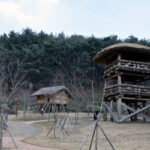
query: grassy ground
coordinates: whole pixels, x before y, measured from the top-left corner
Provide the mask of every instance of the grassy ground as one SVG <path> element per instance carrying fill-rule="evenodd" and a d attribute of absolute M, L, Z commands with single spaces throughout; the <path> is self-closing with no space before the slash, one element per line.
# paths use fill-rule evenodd
<path fill-rule="evenodd" d="M 145 123 L 141 121 L 132 123 L 128 122 L 121 124 L 114 123 L 110 122 L 105 122 L 101 121 L 101 124 L 107 134 L 112 142 L 116 150 L 148 150 L 150 145 L 150 125 L 149 123 Z M 63 139 L 61 143 L 58 136 L 58 132 L 56 132 L 56 138 L 54 137 L 53 132 L 49 135 L 49 137 L 46 136 L 49 129 L 52 126 L 53 120 L 52 118 L 50 122 L 46 122 L 36 123 L 36 125 L 41 127 L 43 129 L 43 133 L 41 135 L 30 138 L 25 139 L 26 142 L 52 148 L 57 148 L 65 150 L 78 150 L 80 144 L 85 137 L 93 122 L 93 117 L 91 114 L 88 118 L 88 115 L 83 113 L 79 115 L 79 124 L 75 125 L 70 125 L 70 135 L 63 134 Z M 98 149 L 105 150 L 111 150 L 102 133 L 99 130 L 99 136 Z M 91 137 L 93 135 L 91 135 L 85 145 L 83 149 L 83 150 L 87 150 L 89 146 Z M 71 114 L 71 117 L 74 118 L 74 114 Z M 94 149 L 94 146 L 91 148 Z"/>

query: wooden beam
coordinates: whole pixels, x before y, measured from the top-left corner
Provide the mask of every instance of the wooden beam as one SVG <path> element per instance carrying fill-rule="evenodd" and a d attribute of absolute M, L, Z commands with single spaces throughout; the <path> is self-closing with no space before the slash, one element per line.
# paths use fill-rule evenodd
<path fill-rule="evenodd" d="M 122 97 L 123 100 L 127 100 L 136 101 L 150 101 L 150 98 L 146 98 L 136 97 Z"/>
<path fill-rule="evenodd" d="M 117 122 L 118 122 L 118 120 L 114 113 L 112 111 L 110 107 L 104 102 L 103 103 L 103 104 L 111 114 L 113 116 L 113 120 Z"/>

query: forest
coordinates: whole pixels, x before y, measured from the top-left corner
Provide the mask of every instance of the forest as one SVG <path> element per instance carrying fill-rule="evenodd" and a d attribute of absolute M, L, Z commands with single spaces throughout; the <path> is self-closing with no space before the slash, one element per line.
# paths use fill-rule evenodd
<path fill-rule="evenodd" d="M 83 87 L 84 89 L 91 88 L 91 81 L 94 82 L 94 86 L 98 88 L 102 88 L 102 84 L 103 78 L 102 78 L 104 67 L 102 64 L 98 64 L 93 62 L 93 58 L 97 52 L 110 45 L 122 42 L 138 43 L 143 45 L 150 46 L 150 41 L 145 39 L 139 39 L 133 36 L 132 35 L 125 39 L 119 39 L 117 35 L 113 35 L 106 37 L 100 37 L 102 38 L 91 36 L 87 37 L 80 35 L 74 35 L 68 36 L 63 33 L 55 34 L 52 33 L 48 34 L 42 31 L 38 33 L 33 31 L 29 28 L 26 28 L 20 33 L 12 31 L 8 34 L 4 34 L 0 36 L 0 73 L 1 95 L 5 96 L 6 101 L 14 96 L 15 97 L 16 93 L 21 93 L 21 91 L 29 88 L 34 91 L 42 87 L 64 84 L 70 88 L 70 85 L 76 85 L 76 90 L 79 86 L 83 91 Z M 11 100 L 10 104 L 13 105 L 13 100 Z"/>

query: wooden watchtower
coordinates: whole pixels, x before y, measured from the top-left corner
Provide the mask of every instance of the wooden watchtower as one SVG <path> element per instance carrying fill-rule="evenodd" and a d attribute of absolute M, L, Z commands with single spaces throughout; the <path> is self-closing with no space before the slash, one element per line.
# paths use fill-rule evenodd
<path fill-rule="evenodd" d="M 150 47 L 143 46 L 138 44 L 124 43 L 120 43 L 107 47 L 102 50 L 95 56 L 94 61 L 96 62 L 105 64 L 104 81 L 105 82 L 104 89 L 104 100 L 103 104 L 104 116 L 103 115 L 104 120 L 107 120 L 107 112 L 111 113 L 110 121 L 123 122 L 129 118 L 133 121 L 138 119 L 138 116 L 141 116 L 145 121 L 150 119 Z"/>

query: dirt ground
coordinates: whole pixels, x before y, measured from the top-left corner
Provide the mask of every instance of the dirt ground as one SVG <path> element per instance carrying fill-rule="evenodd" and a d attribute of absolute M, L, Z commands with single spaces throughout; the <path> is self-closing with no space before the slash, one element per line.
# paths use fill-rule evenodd
<path fill-rule="evenodd" d="M 24 139 L 27 138 L 37 136 L 42 133 L 42 131 L 40 127 L 33 125 L 34 122 L 33 121 L 29 122 L 30 121 L 26 122 L 22 122 L 10 121 L 8 123 L 10 130 L 14 136 L 15 143 L 17 144 L 18 150 L 35 150 L 33 149 L 40 150 L 57 150 L 53 148 L 53 149 L 45 147 L 38 146 L 38 144 L 36 145 L 29 144 L 24 142 Z M 5 131 L 4 129 L 3 133 L 4 137 L 3 138 L 3 148 L 5 149 L 9 149 L 14 150 L 15 146 L 12 140 L 9 135 L 7 130 Z M 37 122 L 39 121 L 34 121 Z"/>
<path fill-rule="evenodd" d="M 114 146 L 116 150 L 146 150 L 150 149 L 150 123 L 144 123 L 143 121 L 133 122 L 128 121 L 128 122 L 121 124 L 114 123 L 101 121 L 100 123 L 103 128 L 107 134 L 110 140 Z M 47 138 L 46 134 L 47 136 L 48 131 L 52 125 L 53 121 L 47 122 L 36 123 L 36 125 L 42 128 L 43 132 L 43 133 L 37 136 L 31 138 L 27 138 L 26 137 L 25 142 L 42 146 L 45 146 L 51 148 L 56 148 L 66 150 L 78 150 L 79 146 L 80 145 L 87 134 L 90 128 L 90 127 L 93 123 L 93 117 L 91 114 L 88 118 L 88 114 L 80 114 L 79 117 L 79 123 L 76 125 L 74 121 L 71 121 L 71 124 L 69 128 L 69 137 L 67 134 L 63 134 L 63 139 L 60 143 L 58 131 L 56 133 L 56 137 L 54 137 L 53 131 Z M 98 149 L 103 150 L 111 150 L 111 149 L 103 134 L 102 134 L 99 129 L 98 142 Z M 87 150 L 90 144 L 90 142 L 92 135 L 90 135 L 87 142 L 86 143 L 83 148 L 83 150 Z M 94 149 L 95 138 L 94 140 L 92 149 Z"/>

